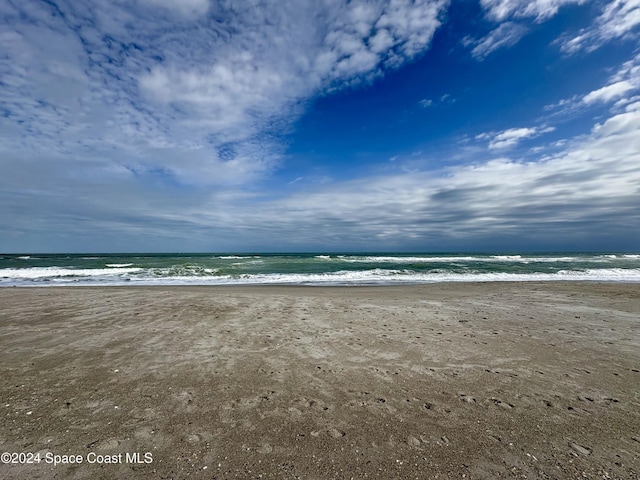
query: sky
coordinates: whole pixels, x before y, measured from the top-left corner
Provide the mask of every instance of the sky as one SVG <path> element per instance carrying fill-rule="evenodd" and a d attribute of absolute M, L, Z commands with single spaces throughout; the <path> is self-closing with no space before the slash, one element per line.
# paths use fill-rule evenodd
<path fill-rule="evenodd" d="M 148 252 L 451 251 L 640 251 L 640 0 L 295 0 L 291 1 L 139 0 L 2 0 L 0 8 L 0 252 Z"/>

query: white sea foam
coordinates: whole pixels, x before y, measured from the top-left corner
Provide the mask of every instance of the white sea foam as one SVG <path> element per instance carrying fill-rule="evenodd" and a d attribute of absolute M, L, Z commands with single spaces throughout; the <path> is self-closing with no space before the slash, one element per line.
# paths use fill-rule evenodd
<path fill-rule="evenodd" d="M 519 255 L 498 255 L 489 257 L 477 256 L 378 256 L 338 256 L 342 261 L 353 263 L 444 263 L 467 262 L 520 262 L 524 263 L 541 262 L 547 263 L 554 262 L 591 261 L 591 258 L 567 257 L 523 257 Z M 314 258 L 319 258 L 322 256 L 318 256 Z"/>
<path fill-rule="evenodd" d="M 18 258 L 23 260 L 27 260 L 31 258 L 31 256 L 27 256 L 29 255 L 25 256 L 19 256 Z"/>
<path fill-rule="evenodd" d="M 445 272 L 415 273 L 408 270 L 375 269 L 363 271 L 345 271 L 317 274 L 248 274 L 237 276 L 228 275 L 202 278 L 188 277 L 149 278 L 139 277 L 131 280 L 136 284 L 230 284 L 239 285 L 243 284 L 320 285 L 337 285 L 416 284 L 450 282 L 539 281 L 571 281 L 640 282 L 640 269 L 600 269 L 580 271 L 560 271 L 556 273 L 536 273 L 524 274 L 497 272 L 493 273 L 457 273 Z"/>
<path fill-rule="evenodd" d="M 143 269 L 137 268 L 101 269 L 79 269 L 59 267 L 31 267 L 33 268 L 16 269 L 8 268 L 4 269 L 0 269 L 0 278 L 11 279 L 30 279 L 35 280 L 39 279 L 71 277 L 84 277 L 89 278 L 107 276 L 114 276 L 141 271 Z"/>
<path fill-rule="evenodd" d="M 182 277 L 187 278 L 191 277 L 196 278 L 213 275 L 217 273 L 220 269 L 204 267 L 200 265 L 174 265 L 174 266 L 162 268 L 152 268 L 146 271 L 146 274 L 137 275 L 144 279 L 148 275 L 158 278 L 171 278 Z"/>
<path fill-rule="evenodd" d="M 487 257 L 462 257 L 454 256 L 442 257 L 414 256 L 410 257 L 400 256 L 338 256 L 343 261 L 351 263 L 419 263 L 442 262 L 471 261 L 486 261 Z"/>
<path fill-rule="evenodd" d="M 129 267 L 133 265 L 132 263 L 125 263 L 121 264 L 106 264 L 106 267 L 113 268 L 120 268 Z"/>
<path fill-rule="evenodd" d="M 628 269 L 614 268 L 608 269 L 562 270 L 555 273 L 510 273 L 506 272 L 458 273 L 441 270 L 419 273 L 409 270 L 388 269 L 380 268 L 369 270 L 347 271 L 307 274 L 282 274 L 278 273 L 264 274 L 218 275 L 218 270 L 208 268 L 197 271 L 188 268 L 174 269 L 154 269 L 144 270 L 140 268 L 98 269 L 76 269 L 56 267 L 36 267 L 23 269 L 0 269 L 0 285 L 41 285 L 45 284 L 66 285 L 227 285 L 233 284 L 336 285 L 418 284 L 446 282 L 541 281 L 560 281 L 564 280 L 618 282 L 640 282 L 640 269 Z"/>

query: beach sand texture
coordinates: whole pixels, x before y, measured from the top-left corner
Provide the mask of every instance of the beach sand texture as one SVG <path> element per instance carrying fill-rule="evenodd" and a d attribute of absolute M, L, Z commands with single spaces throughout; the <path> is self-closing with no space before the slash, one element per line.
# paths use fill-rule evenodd
<path fill-rule="evenodd" d="M 566 283 L 519 283 L 450 284 L 392 287 L 217 287 L 0 288 L 0 451 L 83 456 L 81 465 L 0 464 L 0 479 L 110 479 L 114 478 L 205 479 L 426 479 L 431 478 L 640 479 L 640 284 Z M 140 462 L 88 463 L 88 458 L 140 453 Z"/>

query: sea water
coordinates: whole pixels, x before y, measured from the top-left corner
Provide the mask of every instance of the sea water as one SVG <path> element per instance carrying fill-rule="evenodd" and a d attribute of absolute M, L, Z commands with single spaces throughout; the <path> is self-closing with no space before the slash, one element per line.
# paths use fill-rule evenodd
<path fill-rule="evenodd" d="M 424 254 L 373 253 L 362 254 L 340 253 L 274 254 L 200 254 L 28 254 L 0 255 L 0 286 L 121 285 L 232 285 L 255 284 L 306 285 L 386 285 L 473 281 L 554 281 L 563 280 L 619 282 L 640 282 L 640 254 L 633 253 L 527 254 Z"/>

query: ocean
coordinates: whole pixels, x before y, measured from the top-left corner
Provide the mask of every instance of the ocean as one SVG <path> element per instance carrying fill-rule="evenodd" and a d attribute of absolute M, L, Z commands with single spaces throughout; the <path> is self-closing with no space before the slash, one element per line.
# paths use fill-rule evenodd
<path fill-rule="evenodd" d="M 561 280 L 619 282 L 640 282 L 640 254 L 524 254 L 520 255 L 470 254 L 399 254 L 395 253 L 361 254 L 331 254 L 311 253 L 307 254 L 44 254 L 0 255 L 0 286 L 60 286 L 83 285 L 89 286 L 126 285 L 243 285 L 256 284 L 305 285 L 387 285 L 474 281 L 484 282 L 499 281 L 556 281 Z"/>

